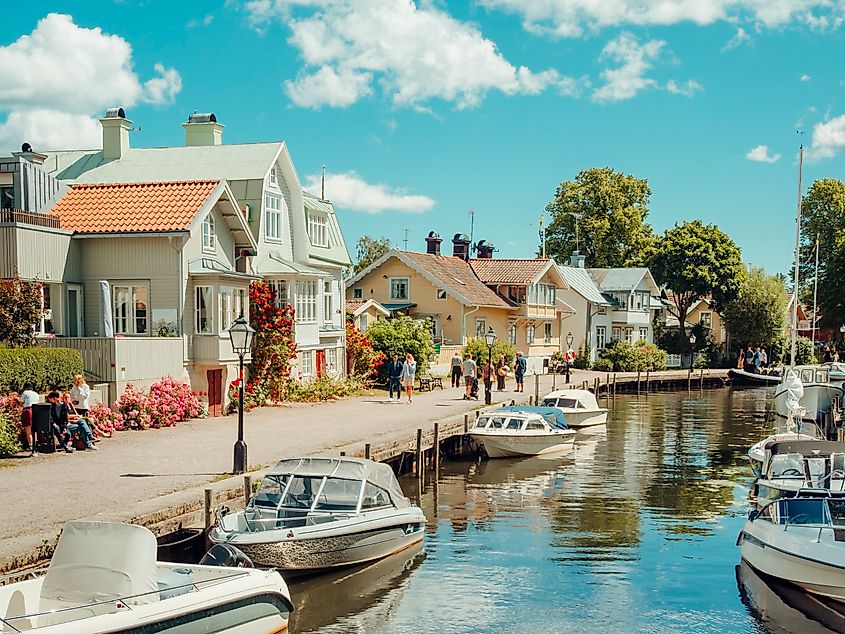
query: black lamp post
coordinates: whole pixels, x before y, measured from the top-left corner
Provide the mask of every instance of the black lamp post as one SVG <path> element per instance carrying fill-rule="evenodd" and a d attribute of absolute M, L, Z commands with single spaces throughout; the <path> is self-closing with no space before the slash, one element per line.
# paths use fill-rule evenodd
<path fill-rule="evenodd" d="M 696 336 L 692 333 L 689 338 L 689 341 L 691 345 L 691 351 L 690 356 L 691 354 L 690 363 L 690 370 L 692 370 L 694 361 L 694 348 L 696 341 Z"/>
<path fill-rule="evenodd" d="M 569 357 L 568 353 L 572 348 L 574 337 L 571 331 L 566 335 L 567 353 L 565 356 L 565 372 L 567 385 L 570 381 L 570 368 Z"/>
<path fill-rule="evenodd" d="M 497 339 L 496 335 L 491 326 L 485 336 L 485 339 L 488 346 L 488 356 L 487 377 L 485 381 L 485 404 L 490 405 L 492 400 L 492 396 L 491 392 L 492 388 L 492 348 Z"/>
<path fill-rule="evenodd" d="M 255 331 L 249 324 L 242 313 L 233 323 L 228 332 L 233 350 L 239 359 L 239 368 L 238 395 L 239 399 L 238 410 L 238 438 L 234 446 L 233 474 L 242 474 L 246 472 L 247 464 L 247 446 L 244 440 L 244 383 L 243 366 L 244 356 L 250 351 L 252 336 Z"/>

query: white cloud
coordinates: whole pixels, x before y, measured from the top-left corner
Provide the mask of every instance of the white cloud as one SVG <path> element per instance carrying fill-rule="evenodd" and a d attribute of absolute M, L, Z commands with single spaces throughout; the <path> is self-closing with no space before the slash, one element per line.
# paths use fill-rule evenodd
<path fill-rule="evenodd" d="M 275 18 L 283 21 L 292 31 L 288 42 L 298 50 L 306 66 L 294 79 L 285 82 L 286 93 L 296 105 L 314 108 L 322 106 L 345 107 L 373 94 L 377 86 L 396 106 L 412 108 L 435 98 L 453 102 L 460 108 L 476 107 L 490 91 L 496 90 L 508 95 L 522 94 L 533 95 L 554 87 L 564 94 L 574 94 L 573 80 L 552 69 L 535 72 L 523 66 L 516 67 L 504 57 L 492 41 L 484 37 L 475 25 L 457 20 L 430 2 L 415 3 L 410 0 L 253 0 L 245 5 L 251 24 L 260 30 Z"/>
<path fill-rule="evenodd" d="M 139 102 L 166 103 L 172 101 L 182 86 L 177 70 L 158 64 L 155 69 L 158 75 L 143 84 L 134 70 L 131 45 L 121 37 L 104 33 L 101 28 L 86 28 L 76 25 L 70 15 L 51 13 L 39 21 L 33 31 L 0 49 L 0 112 L 7 115 L 2 127 L 3 149 L 16 149 L 24 139 L 37 148 L 58 147 L 91 146 L 92 114 L 100 114 L 109 106 L 129 107 Z M 36 116 L 49 116 L 45 121 L 36 121 Z"/>
<path fill-rule="evenodd" d="M 721 51 L 723 52 L 731 50 L 751 41 L 751 38 L 743 27 L 738 27 L 734 36 L 722 47 Z"/>
<path fill-rule="evenodd" d="M 845 6 L 842 0 L 479 0 L 480 4 L 489 9 L 499 9 L 520 16 L 526 29 L 533 32 L 546 33 L 559 37 L 579 37 L 588 32 L 596 32 L 603 29 L 623 26 L 663 26 L 685 23 L 707 25 L 719 22 L 737 23 L 741 21 L 764 27 L 780 27 L 793 23 L 802 24 L 816 30 L 832 30 L 842 24 Z"/>
<path fill-rule="evenodd" d="M 326 197 L 331 200 L 336 207 L 372 214 L 378 214 L 385 211 L 396 211 L 410 213 L 420 213 L 430 210 L 437 202 L 428 196 L 409 194 L 405 189 L 391 188 L 383 184 L 369 184 L 354 171 L 336 174 L 327 174 L 325 178 L 325 187 Z M 312 175 L 305 178 L 305 187 L 310 191 L 321 192 L 321 175 Z"/>
<path fill-rule="evenodd" d="M 750 150 L 746 155 L 746 159 L 751 161 L 769 163 L 775 163 L 781 158 L 780 154 L 771 155 L 767 145 L 758 145 Z"/>
<path fill-rule="evenodd" d="M 831 158 L 840 153 L 845 147 L 845 115 L 841 115 L 822 123 L 817 124 L 813 130 L 811 147 L 808 152 L 809 157 L 815 160 Z"/>
<path fill-rule="evenodd" d="M 703 85 L 694 80 L 688 80 L 683 83 L 679 83 L 674 80 L 669 80 L 666 85 L 666 90 L 671 93 L 689 97 L 693 97 L 696 93 L 704 90 Z"/>
<path fill-rule="evenodd" d="M 187 29 L 188 28 L 208 27 L 213 21 L 215 17 L 213 13 L 209 13 L 204 16 L 190 19 L 186 24 Z"/>
<path fill-rule="evenodd" d="M 800 81 L 804 82 L 808 82 L 811 78 L 808 74 L 802 74 L 800 77 Z"/>
<path fill-rule="evenodd" d="M 600 59 L 619 63 L 618 67 L 605 69 L 599 75 L 605 83 L 593 91 L 592 97 L 594 101 L 604 102 L 625 100 L 632 98 L 642 91 L 657 86 L 656 81 L 645 76 L 659 57 L 665 45 L 664 40 L 651 40 L 641 44 L 631 33 L 625 33 L 607 43 L 601 53 Z"/>

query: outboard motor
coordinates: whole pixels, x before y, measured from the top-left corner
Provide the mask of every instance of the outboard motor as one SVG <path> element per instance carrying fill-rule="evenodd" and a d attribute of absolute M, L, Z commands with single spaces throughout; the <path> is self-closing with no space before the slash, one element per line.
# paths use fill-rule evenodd
<path fill-rule="evenodd" d="M 248 568 L 253 568 L 254 566 L 250 558 L 237 548 L 228 544 L 214 544 L 208 551 L 200 561 L 200 565 L 207 565 L 225 567 Z"/>

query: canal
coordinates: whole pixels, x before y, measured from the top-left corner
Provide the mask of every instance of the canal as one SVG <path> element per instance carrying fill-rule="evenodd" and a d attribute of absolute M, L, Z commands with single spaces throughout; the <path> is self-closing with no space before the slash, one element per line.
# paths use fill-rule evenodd
<path fill-rule="evenodd" d="M 845 623 L 824 611 L 820 617 L 808 600 L 766 585 L 749 570 L 739 568 L 739 550 L 734 543 L 748 513 L 747 492 L 753 478 L 745 456 L 748 447 L 764 435 L 767 394 L 764 389 L 726 389 L 617 397 L 613 402 L 606 430 L 579 435 L 572 452 L 556 458 L 443 463 L 437 480 L 430 474 L 422 491 L 413 477 L 402 482 L 407 495 L 420 503 L 429 521 L 424 546 L 374 564 L 290 584 L 297 610 L 291 620 L 291 632 L 646 632 L 820 632 Z"/>

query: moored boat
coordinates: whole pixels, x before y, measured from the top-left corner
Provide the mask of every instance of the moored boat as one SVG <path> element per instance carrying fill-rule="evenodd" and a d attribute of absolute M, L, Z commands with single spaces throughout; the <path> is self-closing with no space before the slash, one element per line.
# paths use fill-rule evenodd
<path fill-rule="evenodd" d="M 841 398 L 843 394 L 843 389 L 840 383 L 831 381 L 827 368 L 820 366 L 796 366 L 786 371 L 782 380 L 775 389 L 774 399 L 775 409 L 778 416 L 788 419 L 794 417 L 807 421 L 815 422 L 820 420 L 822 414 L 830 410 L 836 398 Z"/>
<path fill-rule="evenodd" d="M 590 390 L 572 389 L 554 391 L 542 398 L 542 406 L 553 407 L 563 410 L 567 427 L 575 429 L 606 424 L 608 410 L 599 406 L 595 396 Z"/>
<path fill-rule="evenodd" d="M 482 413 L 469 431 L 470 437 L 479 445 L 490 458 L 498 458 L 524 456 L 533 456 L 559 452 L 572 447 L 576 432 L 567 426 L 563 412 L 559 408 L 547 407 L 510 406 Z"/>
<path fill-rule="evenodd" d="M 773 434 L 756 443 L 748 450 L 747 455 L 756 479 L 760 477 L 762 473 L 763 463 L 766 456 L 766 450 L 767 446 L 773 443 L 821 439 L 821 435 L 816 425 L 809 423 L 798 425 L 797 431 L 788 431 Z"/>
<path fill-rule="evenodd" d="M 210 536 L 211 542 L 235 545 L 258 565 L 292 571 L 312 571 L 373 561 L 409 547 L 422 540 L 426 519 L 422 511 L 405 497 L 390 466 L 359 458 L 305 457 L 281 461 L 265 476 L 257 492 L 244 510 L 232 514 L 218 508 Z"/>
<path fill-rule="evenodd" d="M 816 489 L 831 489 L 835 491 L 845 491 L 845 442 L 840 442 L 814 439 L 804 440 L 783 440 L 766 444 L 761 473 L 753 487 L 752 494 L 761 503 L 787 495 L 793 495 L 797 490 Z"/>
<path fill-rule="evenodd" d="M 781 381 L 781 375 L 772 371 L 772 373 L 755 373 L 749 372 L 739 369 L 728 369 L 728 375 L 730 378 L 732 386 L 777 386 Z"/>

